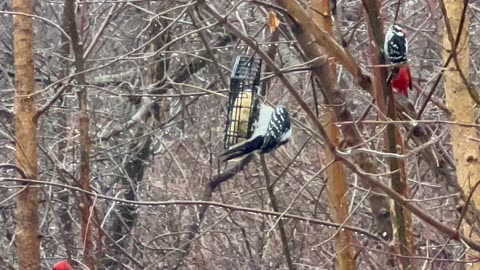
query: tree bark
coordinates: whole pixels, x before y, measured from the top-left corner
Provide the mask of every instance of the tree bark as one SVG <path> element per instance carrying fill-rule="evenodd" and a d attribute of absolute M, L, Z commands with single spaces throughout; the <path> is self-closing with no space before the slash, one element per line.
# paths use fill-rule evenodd
<path fill-rule="evenodd" d="M 70 213 L 69 214 L 71 192 L 60 192 L 57 197 L 61 203 L 58 207 L 59 211 L 60 227 L 63 231 L 63 238 L 67 255 L 70 258 L 76 255 L 71 253 L 74 251 L 74 234 L 72 226 L 72 219 Z M 59 60 L 62 66 L 61 77 L 67 77 L 70 69 L 68 60 L 70 55 L 70 44 L 68 38 L 63 34 L 60 39 L 62 45 L 60 49 L 60 54 L 63 56 Z M 68 122 L 67 114 L 61 112 L 58 116 L 58 121 L 59 125 L 54 127 L 56 134 L 62 134 L 63 127 L 66 127 Z M 64 160 L 67 149 L 67 141 L 61 141 L 58 148 L 57 157 L 58 160 Z M 68 26 L 70 19 L 67 12 L 65 12 L 65 8 L 68 8 L 68 4 L 64 6 L 63 23 L 63 29 L 67 32 L 69 31 Z M 64 103 L 65 101 L 61 96 L 57 102 L 59 103 Z M 59 176 L 59 180 L 63 177 Z M 71 88 L 69 86 L 68 92 Z"/>
<path fill-rule="evenodd" d="M 349 206 L 347 194 L 348 190 L 346 179 L 345 168 L 341 162 L 337 161 L 330 165 L 326 170 L 328 178 L 327 189 L 330 200 L 330 209 L 334 222 L 341 224 L 350 224 L 347 220 L 349 216 Z M 340 230 L 336 236 L 335 250 L 336 252 L 336 269 L 352 270 L 356 268 L 355 252 L 352 232 L 347 230 Z M 333 23 L 330 4 L 330 0 L 312 0 L 311 5 L 313 19 L 318 23 L 321 28 L 327 32 L 333 37 Z M 326 106 L 324 121 L 325 129 L 330 139 L 335 145 L 339 146 L 340 142 L 341 132 L 339 128 L 335 125 L 337 119 L 333 110 Z M 325 165 L 335 158 L 332 152 L 326 147 L 322 150 L 325 154 Z M 329 61 L 332 74 L 331 80 L 336 77 L 336 65 L 333 61 Z M 320 158 L 320 147 L 318 147 L 318 155 Z M 337 84 L 332 80 L 331 84 Z"/>
<path fill-rule="evenodd" d="M 75 77 L 77 82 L 80 86 L 77 94 L 79 105 L 78 118 L 79 116 L 80 150 L 80 186 L 86 191 L 90 191 L 90 156 L 91 143 L 89 135 L 89 116 L 87 110 L 87 102 L 88 104 L 85 74 L 83 72 L 85 68 L 85 64 L 83 56 L 84 52 L 82 37 L 77 30 L 75 12 L 75 4 L 74 0 L 67 0 L 65 10 L 69 19 L 67 26 L 72 42 L 72 46 L 75 58 L 75 67 L 77 74 Z M 87 267 L 92 270 L 96 269 L 96 261 L 94 253 L 94 246 L 92 240 L 92 225 L 95 221 L 93 211 L 94 206 L 90 197 L 86 194 L 82 192 L 81 197 L 80 211 L 81 221 L 81 242 L 83 245 L 83 250 L 84 262 Z M 82 23 L 78 29 L 84 29 Z"/>
<path fill-rule="evenodd" d="M 353 121 L 353 117 L 347 107 L 344 93 L 340 91 L 334 82 L 334 77 L 325 59 L 330 56 L 326 47 L 321 47 L 317 42 L 313 42 L 315 37 L 315 29 L 307 27 L 317 27 L 316 23 L 312 22 L 314 26 L 310 23 L 302 22 L 311 19 L 308 17 L 293 17 L 302 21 L 293 21 L 292 31 L 309 61 L 315 59 L 317 60 L 311 63 L 312 71 L 315 75 L 322 83 L 322 89 L 326 98 L 325 103 L 331 105 L 335 114 L 337 120 L 341 122 L 348 121 Z M 383 238 L 390 239 L 392 235 L 392 226 L 390 216 L 390 211 L 388 205 L 388 199 L 380 188 L 373 186 L 367 181 L 361 178 L 361 183 L 368 189 L 373 188 L 368 197 L 369 203 L 375 222 L 375 229 Z M 340 128 L 344 136 L 342 143 L 344 147 L 352 147 L 362 144 L 364 141 L 359 132 L 359 129 L 353 125 L 342 125 Z M 360 153 L 353 156 L 355 163 L 359 165 L 363 171 L 374 174 L 378 173 L 380 167 L 376 160 L 366 153 Z M 295 1 L 289 1 L 277 0 L 278 4 L 287 9 L 292 16 L 305 14 L 303 10 Z M 368 78 L 369 91 L 371 87 L 371 82 Z"/>
<path fill-rule="evenodd" d="M 370 49 L 371 64 L 374 65 L 372 84 L 373 86 L 376 103 L 383 114 L 378 116 L 380 119 L 385 120 L 384 114 L 388 119 L 395 120 L 396 118 L 395 98 L 391 87 L 387 81 L 388 73 L 388 69 L 379 66 L 386 64 L 385 58 L 380 49 L 384 42 L 383 25 L 380 14 L 381 1 L 377 0 L 369 0 L 364 2 L 367 19 Z M 398 259 L 400 263 L 399 267 L 402 269 L 415 269 L 409 257 L 413 255 L 414 250 L 413 243 L 413 235 L 411 226 L 412 222 L 411 213 L 403 208 L 398 202 L 394 202 L 393 209 L 395 229 L 395 237 L 399 244 L 398 249 L 403 256 Z M 388 158 L 391 175 L 391 183 L 392 189 L 406 198 L 409 198 L 407 179 L 403 161 L 395 158 Z M 389 122 L 384 138 L 384 147 L 386 152 L 397 153 L 397 149 L 403 152 L 403 141 L 396 125 Z"/>
<path fill-rule="evenodd" d="M 34 119 L 36 111 L 34 83 L 34 62 L 33 47 L 34 41 L 32 21 L 32 17 L 25 15 L 17 15 L 13 17 L 14 23 L 15 81 L 16 92 L 15 101 L 16 164 L 25 174 L 28 179 L 37 179 L 37 124 Z M 19 187 L 21 191 L 17 196 L 16 203 L 16 244 L 19 261 L 19 269 L 40 270 L 40 237 L 38 233 L 39 220 L 38 217 L 38 187 L 31 187 L 27 185 Z M 13 0 L 13 11 L 26 14 L 32 14 L 32 2 L 28 0 Z"/>
<path fill-rule="evenodd" d="M 444 78 L 445 84 L 446 99 L 449 107 L 452 113 L 451 120 L 474 124 L 476 116 L 474 108 L 475 104 L 468 91 L 468 87 L 463 82 L 462 75 L 468 78 L 469 72 L 469 19 L 467 14 L 463 14 L 464 5 L 464 1 L 460 0 L 452 0 L 444 2 L 447 17 L 445 19 L 447 26 L 444 33 L 443 44 L 447 51 L 443 54 L 446 60 L 450 54 L 449 50 L 453 50 L 454 58 L 446 69 Z M 465 194 L 472 192 L 472 188 L 480 180 L 480 168 L 478 143 L 468 139 L 477 137 L 476 129 L 472 127 L 464 127 L 457 125 L 451 125 L 450 129 L 452 141 L 452 148 L 456 166 L 457 181 L 463 189 Z M 462 16 L 466 16 L 458 46 L 454 46 L 455 44 L 454 38 L 458 33 Z M 477 189 L 472 197 L 473 202 L 478 206 L 480 202 L 480 191 Z M 475 252 L 468 252 L 467 256 L 470 259 L 478 258 L 479 253 Z M 468 236 L 471 232 L 470 225 L 464 224 L 464 233 Z M 474 263 L 467 267 L 467 269 L 480 269 L 480 264 Z M 473 232 L 472 239 L 479 239 L 478 235 Z"/>

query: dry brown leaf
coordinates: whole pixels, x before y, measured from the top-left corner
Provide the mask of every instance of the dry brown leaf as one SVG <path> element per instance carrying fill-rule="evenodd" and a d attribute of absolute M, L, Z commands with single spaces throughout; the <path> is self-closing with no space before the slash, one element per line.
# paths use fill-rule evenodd
<path fill-rule="evenodd" d="M 276 28 L 279 26 L 280 22 L 275 11 L 273 11 L 273 10 L 269 12 L 268 23 L 269 29 L 271 33 L 275 32 Z"/>

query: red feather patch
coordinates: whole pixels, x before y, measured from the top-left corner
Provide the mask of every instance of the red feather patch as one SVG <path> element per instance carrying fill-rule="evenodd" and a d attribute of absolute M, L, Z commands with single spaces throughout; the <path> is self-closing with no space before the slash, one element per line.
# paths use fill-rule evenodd
<path fill-rule="evenodd" d="M 410 73 L 408 66 L 404 66 L 400 67 L 398 72 L 393 78 L 391 81 L 392 88 L 407 97 L 408 97 L 408 90 L 411 89 L 412 85 L 412 81 Z"/>
<path fill-rule="evenodd" d="M 57 263 L 53 266 L 52 270 L 74 270 L 73 267 L 69 264 L 68 260 L 64 260 L 62 261 L 61 261 Z"/>

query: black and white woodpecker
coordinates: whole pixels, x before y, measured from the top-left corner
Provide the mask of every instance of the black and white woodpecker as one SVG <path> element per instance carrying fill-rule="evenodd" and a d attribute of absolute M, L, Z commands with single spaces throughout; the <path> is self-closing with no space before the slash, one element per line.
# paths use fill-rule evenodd
<path fill-rule="evenodd" d="M 408 43 L 404 29 L 398 25 L 394 24 L 388 29 L 385 37 L 384 48 L 384 52 L 387 59 L 394 65 L 392 68 L 392 75 L 391 84 L 393 89 L 404 95 L 408 98 L 408 93 L 412 86 L 412 78 L 411 73 L 409 67 L 407 63 L 408 47 Z"/>
<path fill-rule="evenodd" d="M 261 104 L 259 114 L 259 119 L 254 125 L 254 130 L 252 136 L 247 140 L 234 145 L 222 153 L 220 156 L 220 161 L 226 161 L 237 158 L 242 158 L 253 153 L 267 153 L 271 152 L 280 146 L 288 142 L 292 133 L 290 115 L 286 108 L 280 106 L 273 108 L 265 104 Z"/>

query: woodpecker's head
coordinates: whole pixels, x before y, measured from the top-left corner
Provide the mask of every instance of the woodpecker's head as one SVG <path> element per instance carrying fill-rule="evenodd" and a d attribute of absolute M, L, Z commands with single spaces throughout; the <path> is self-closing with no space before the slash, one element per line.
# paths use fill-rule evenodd
<path fill-rule="evenodd" d="M 405 30 L 400 26 L 396 24 L 393 24 L 390 28 L 390 29 L 394 34 L 399 35 L 403 35 L 405 34 Z"/>

